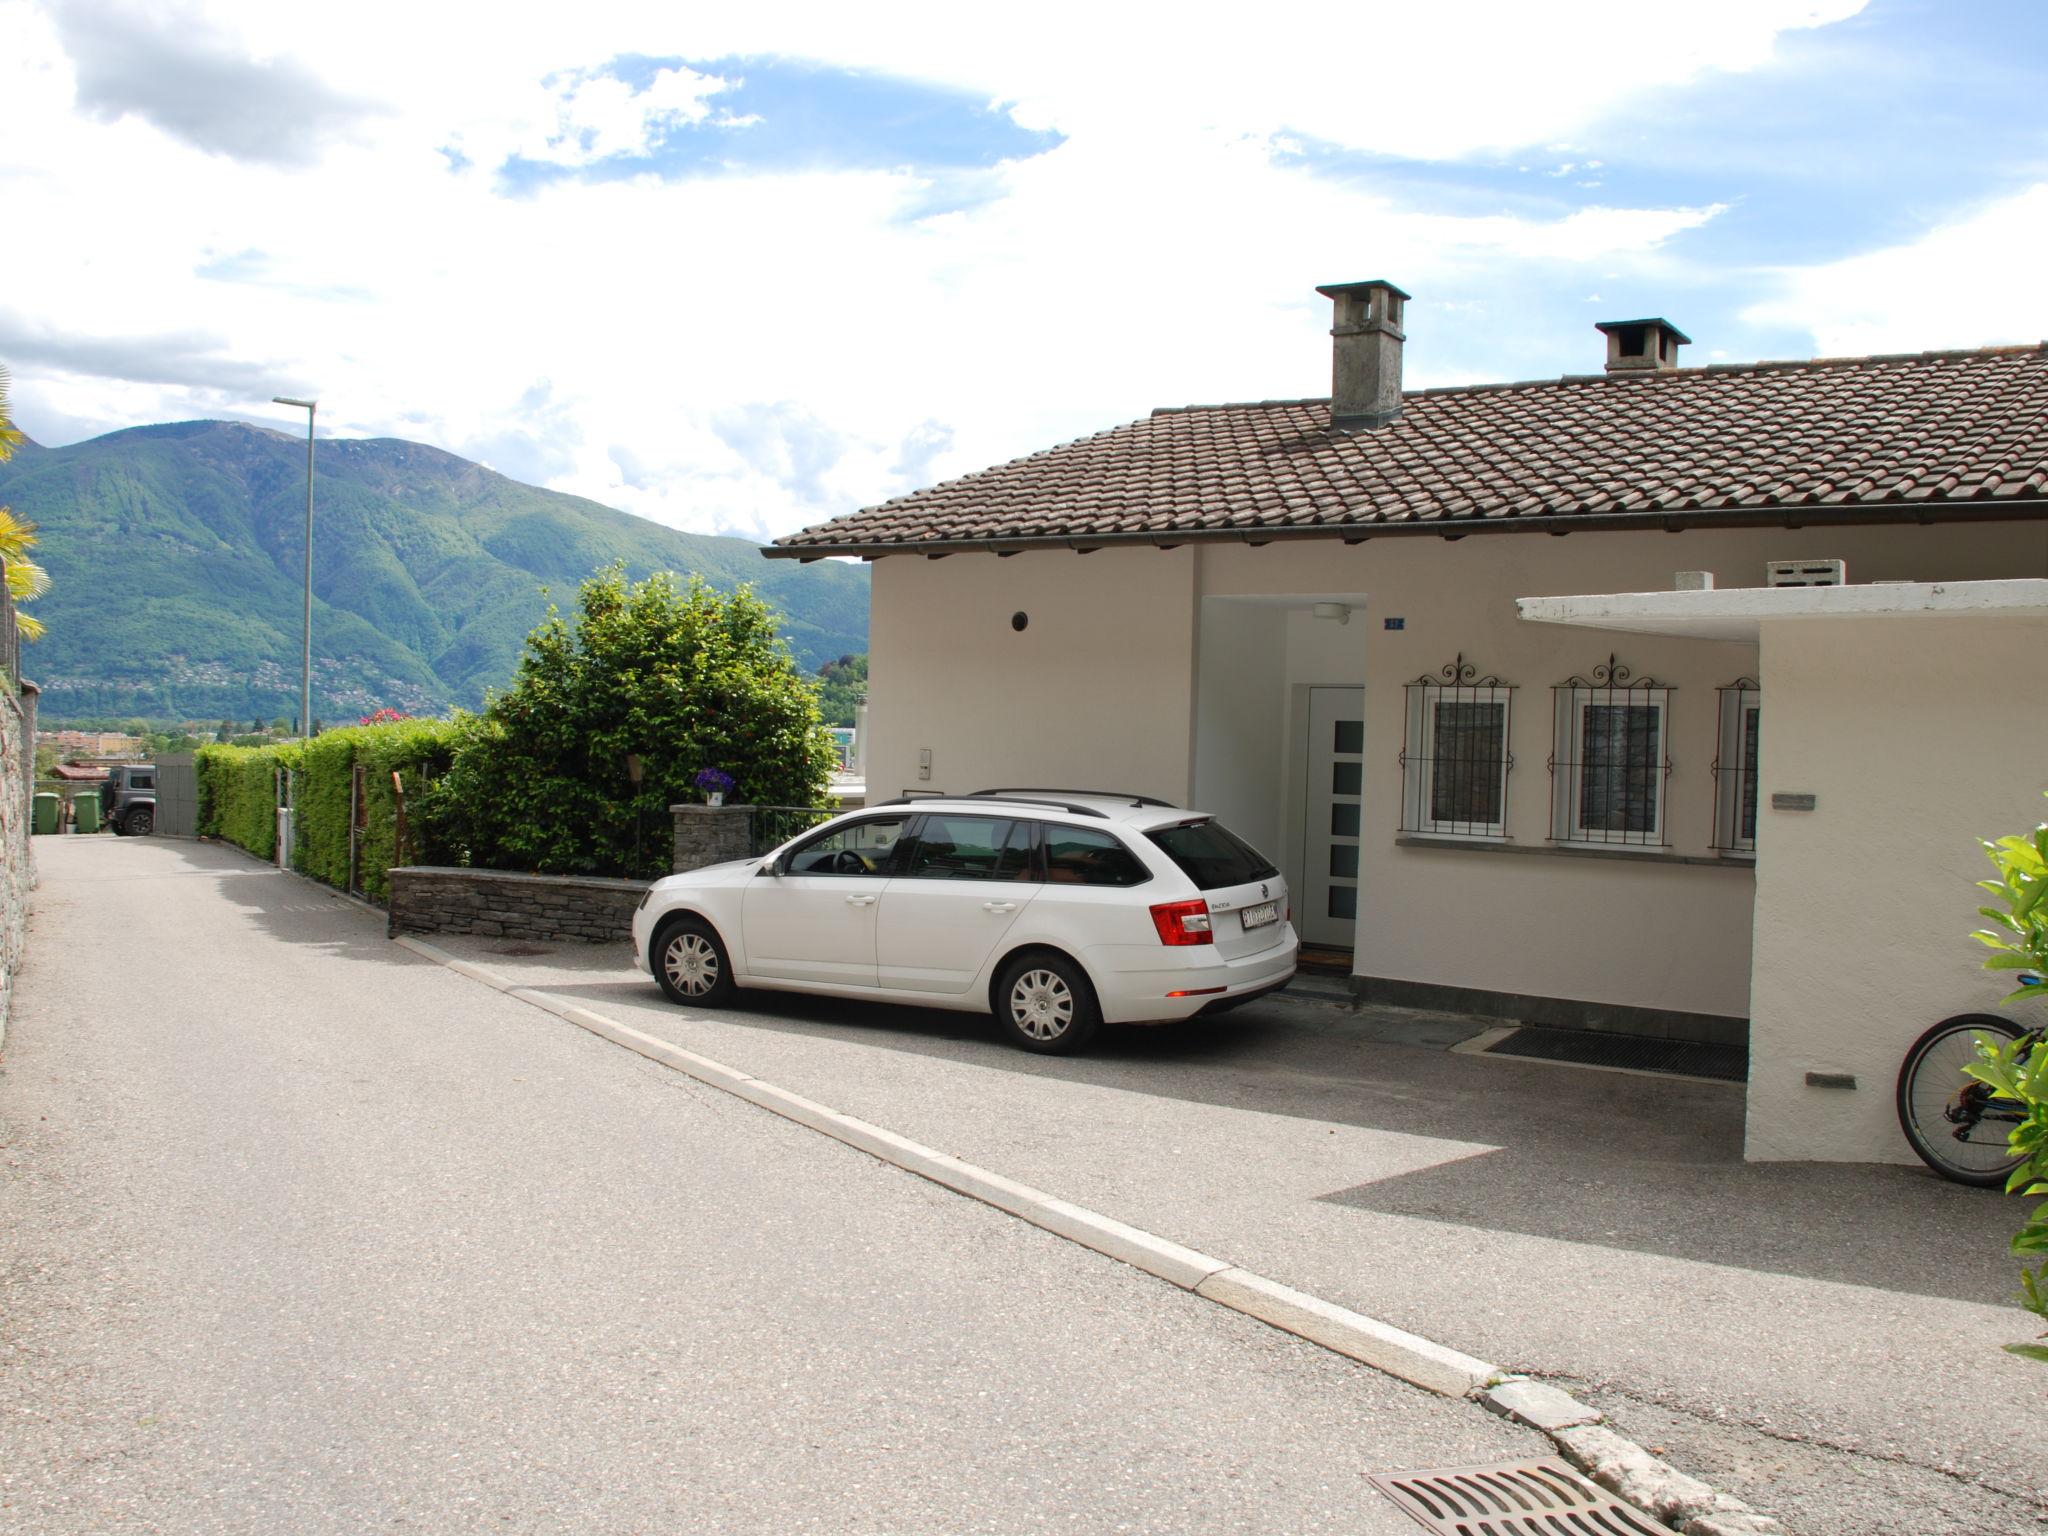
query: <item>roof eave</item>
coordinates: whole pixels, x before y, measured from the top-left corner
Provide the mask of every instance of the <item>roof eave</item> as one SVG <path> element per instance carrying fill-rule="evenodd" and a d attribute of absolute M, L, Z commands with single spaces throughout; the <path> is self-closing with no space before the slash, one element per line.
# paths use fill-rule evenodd
<path fill-rule="evenodd" d="M 1514 533 L 1554 535 L 1625 531 L 1681 532 L 1697 528 L 1809 528 L 2048 519 L 2048 498 L 2034 497 L 1992 502 L 1883 503 L 1843 506 L 1764 506 L 1714 510 L 1646 511 L 1612 514 L 1578 513 L 1330 524 L 1157 530 L 891 541 L 854 540 L 761 547 L 765 558 L 807 561 L 836 557 L 879 558 L 892 555 L 1013 554 L 1036 550 L 1069 550 L 1084 553 L 1117 546 L 1172 548 L 1189 544 L 1251 544 L 1311 540 L 1358 542 L 1387 537 L 1432 537 L 1454 540 L 1477 534 Z"/>

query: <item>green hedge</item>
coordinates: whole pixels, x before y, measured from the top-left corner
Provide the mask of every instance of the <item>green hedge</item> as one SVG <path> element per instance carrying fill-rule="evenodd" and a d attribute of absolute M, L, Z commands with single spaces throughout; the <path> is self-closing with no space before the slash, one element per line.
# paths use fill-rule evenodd
<path fill-rule="evenodd" d="M 219 837 L 269 861 L 276 853 L 276 771 L 296 766 L 301 747 L 296 742 L 261 748 L 214 745 L 203 747 L 195 754 L 198 789 L 197 831 L 202 835 Z"/>
<path fill-rule="evenodd" d="M 302 872 L 340 889 L 348 887 L 352 785 L 356 766 L 364 768 L 364 821 L 359 837 L 358 872 L 363 891 L 375 899 L 386 896 L 388 869 L 401 858 L 415 862 L 465 862 L 461 850 L 449 847 L 439 830 L 445 818 L 436 816 L 434 789 L 447 773 L 458 743 L 474 728 L 471 716 L 450 720 L 410 720 L 326 731 L 309 741 L 258 748 L 207 746 L 197 753 L 200 834 L 223 838 L 267 860 L 275 856 L 275 774 L 281 767 L 295 772 L 294 866 Z M 395 771 L 406 787 L 407 847 L 395 847 L 397 799 L 392 780 Z"/>

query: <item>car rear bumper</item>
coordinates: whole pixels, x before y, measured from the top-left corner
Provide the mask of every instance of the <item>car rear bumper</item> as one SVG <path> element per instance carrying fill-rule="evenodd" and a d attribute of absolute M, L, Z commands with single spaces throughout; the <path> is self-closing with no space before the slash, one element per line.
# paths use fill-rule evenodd
<path fill-rule="evenodd" d="M 1232 1007 L 1282 987 L 1295 975 L 1298 940 L 1289 927 L 1280 942 L 1252 954 L 1227 960 L 1210 953 L 1205 961 L 1186 950 L 1120 948 L 1089 955 L 1104 1020 L 1113 1023 L 1171 1022 Z M 1171 966 L 1160 963 L 1170 956 Z"/>

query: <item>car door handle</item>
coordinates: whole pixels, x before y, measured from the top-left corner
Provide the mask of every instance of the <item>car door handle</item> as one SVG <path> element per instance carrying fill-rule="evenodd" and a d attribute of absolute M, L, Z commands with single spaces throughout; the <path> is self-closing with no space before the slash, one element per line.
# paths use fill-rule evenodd
<path fill-rule="evenodd" d="M 848 904 L 854 906 L 864 906 L 873 904 L 878 898 L 873 894 L 849 894 L 845 899 Z"/>
<path fill-rule="evenodd" d="M 990 900 L 983 903 L 985 911 L 998 914 L 1011 912 L 1016 909 L 1017 903 L 1013 901 Z"/>

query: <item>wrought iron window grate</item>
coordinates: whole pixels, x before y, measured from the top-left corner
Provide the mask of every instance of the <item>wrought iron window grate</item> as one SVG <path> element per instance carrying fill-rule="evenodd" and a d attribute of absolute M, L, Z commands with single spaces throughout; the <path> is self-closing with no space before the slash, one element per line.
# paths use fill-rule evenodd
<path fill-rule="evenodd" d="M 1553 778 L 1553 841 L 1659 848 L 1666 845 L 1666 781 L 1673 770 L 1668 751 L 1670 687 L 1651 677 L 1639 676 L 1612 655 L 1588 677 L 1574 676 L 1554 688 L 1556 703 L 1553 753 L 1549 765 Z"/>
<path fill-rule="evenodd" d="M 1514 765 L 1509 743 L 1514 686 L 1493 675 L 1484 676 L 1460 654 L 1449 664 L 1406 685 L 1407 707 L 1400 761 L 1403 769 L 1403 830 L 1418 833 L 1506 839 L 1507 777 Z"/>
<path fill-rule="evenodd" d="M 1761 690 L 1756 678 L 1741 677 L 1719 689 L 1719 746 L 1712 770 L 1715 783 L 1715 835 L 1711 846 L 1726 853 L 1753 854 L 1756 846 L 1758 799 L 1758 767 Z"/>

